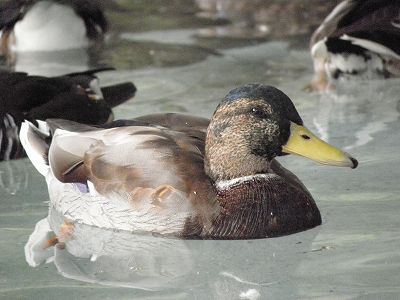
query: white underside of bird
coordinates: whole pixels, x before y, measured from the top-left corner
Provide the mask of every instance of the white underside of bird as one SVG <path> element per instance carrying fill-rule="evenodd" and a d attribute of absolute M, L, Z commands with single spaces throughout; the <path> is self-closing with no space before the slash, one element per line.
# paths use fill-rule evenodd
<path fill-rule="evenodd" d="M 400 58 L 397 54 L 390 49 L 380 44 L 367 40 L 355 38 L 347 35 L 343 35 L 339 39 L 349 41 L 354 45 L 359 46 L 365 49 L 368 55 L 367 59 L 363 56 L 352 53 L 330 53 L 327 48 L 326 44 L 326 38 L 319 41 L 311 47 L 311 53 L 314 59 L 314 68 L 316 71 L 320 71 L 324 70 L 329 76 L 335 73 L 336 69 L 351 76 L 353 73 L 357 73 L 357 77 L 368 79 L 378 78 L 383 76 L 384 66 L 385 61 L 392 59 L 397 60 Z"/>
<path fill-rule="evenodd" d="M 48 188 L 50 201 L 50 209 L 54 209 L 69 221 L 96 227 L 134 232 L 156 232 L 163 235 L 176 234 L 182 231 L 191 209 L 184 193 L 175 190 L 171 196 L 164 198 L 160 206 L 156 204 L 157 190 L 139 187 L 129 195 L 118 191 L 104 195 L 99 194 L 89 180 L 86 184 L 74 183 L 61 183 L 54 175 L 41 149 L 45 146 L 42 141 L 35 139 L 35 134 L 47 136 L 49 132 L 45 122 L 39 121 L 39 128 L 26 121 L 21 125 L 20 140 L 33 164 L 40 173 L 45 177 Z M 63 147 L 63 138 L 71 138 L 76 139 L 77 133 L 57 129 L 52 140 L 60 140 L 59 146 Z M 94 132 L 93 139 L 88 138 L 88 143 L 102 137 Z M 140 201 L 131 200 L 139 197 Z M 81 142 L 77 141 L 77 148 Z"/>
<path fill-rule="evenodd" d="M 10 50 L 23 52 L 32 51 L 52 51 L 87 47 L 89 43 L 84 22 L 75 12 L 70 6 L 60 4 L 48 1 L 40 1 L 33 6 L 26 14 L 23 19 L 15 24 L 14 29 L 14 40 L 10 46 Z"/>

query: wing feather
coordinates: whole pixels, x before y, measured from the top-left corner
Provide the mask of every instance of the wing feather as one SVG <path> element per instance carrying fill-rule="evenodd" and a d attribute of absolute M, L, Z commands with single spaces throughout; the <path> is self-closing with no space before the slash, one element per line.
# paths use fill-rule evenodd
<path fill-rule="evenodd" d="M 70 132 L 63 130 L 56 130 L 50 149 L 49 160 L 54 175 L 62 182 L 70 181 L 75 182 L 82 181 L 82 170 L 85 174 L 86 180 L 90 180 L 94 185 L 97 191 L 102 194 L 108 194 L 117 191 L 131 194 L 137 187 L 156 189 L 161 186 L 169 186 L 186 193 L 190 192 L 187 184 L 188 170 L 192 170 L 190 176 L 205 176 L 203 167 L 204 137 L 204 132 L 192 132 L 192 134 L 176 131 L 163 127 L 139 126 L 121 127 L 81 132 Z"/>
<path fill-rule="evenodd" d="M 400 47 L 397 41 L 400 36 L 400 17 L 400 4 L 398 1 L 386 0 L 376 1 L 368 0 L 364 1 L 356 0 L 345 0 L 338 5 L 327 17 L 324 21 L 314 33 L 310 44 L 311 48 L 320 41 L 325 38 L 344 39 L 352 41 L 354 45 L 358 45 L 371 51 L 398 58 L 400 54 Z"/>

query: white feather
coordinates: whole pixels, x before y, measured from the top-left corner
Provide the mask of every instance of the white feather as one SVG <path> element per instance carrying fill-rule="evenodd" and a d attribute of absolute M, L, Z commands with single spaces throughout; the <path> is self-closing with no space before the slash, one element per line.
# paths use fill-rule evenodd
<path fill-rule="evenodd" d="M 339 15 L 341 15 L 349 9 L 349 7 L 354 0 L 345 0 L 336 6 L 333 10 L 325 19 L 322 23 L 317 29 L 314 34 L 315 35 L 319 35 L 322 31 L 326 29 L 327 26 L 336 18 L 340 19 Z"/>
<path fill-rule="evenodd" d="M 341 14 L 343 11 L 347 10 L 347 8 L 353 0 L 345 0 L 336 6 L 332 11 L 326 18 L 323 23 L 327 23 L 334 19 L 337 15 Z"/>
<path fill-rule="evenodd" d="M 38 127 L 37 127 L 40 132 L 47 136 L 51 135 L 50 134 L 50 129 L 47 123 L 47 122 L 40 120 L 36 120 L 37 124 L 38 122 Z"/>
<path fill-rule="evenodd" d="M 345 34 L 340 37 L 340 39 L 350 41 L 355 45 L 359 46 L 376 53 L 382 54 L 382 55 L 400 59 L 400 55 L 396 54 L 395 52 L 383 45 L 369 40 L 357 38 Z"/>
<path fill-rule="evenodd" d="M 15 45 L 11 45 L 11 50 L 18 51 L 51 51 L 67 49 L 73 49 L 87 47 L 89 43 L 86 32 L 86 28 L 84 22 L 74 11 L 70 6 L 56 3 L 49 1 L 40 1 L 29 10 L 21 21 L 17 22 L 14 27 L 14 32 L 16 41 Z"/>
<path fill-rule="evenodd" d="M 33 124 L 28 121 L 24 121 L 21 126 L 20 133 L 20 141 L 24 148 L 28 156 L 32 163 L 38 171 L 40 173 L 45 177 L 49 171 L 49 167 L 45 158 L 44 153 L 38 152 L 38 149 L 34 148 L 31 143 L 32 136 L 36 133 L 33 131 L 38 130 Z"/>
<path fill-rule="evenodd" d="M 100 196 L 100 195 L 95 188 L 92 182 L 91 181 L 87 181 L 88 189 L 91 196 Z"/>
<path fill-rule="evenodd" d="M 313 45 L 311 49 L 311 53 L 313 58 L 327 58 L 329 55 L 325 42 L 326 42 L 326 38 L 324 38 Z"/>
<path fill-rule="evenodd" d="M 270 173 L 266 174 L 259 174 L 247 176 L 236 178 L 229 180 L 221 180 L 216 182 L 216 187 L 220 190 L 228 189 L 229 188 L 234 185 L 240 184 L 257 179 L 263 179 L 277 177 L 278 175 Z"/>
<path fill-rule="evenodd" d="M 105 162 L 126 168 L 135 167 L 141 170 L 144 178 L 151 178 L 151 183 L 139 186 L 128 193 L 118 190 L 106 193 L 97 191 L 93 184 L 88 181 L 89 192 L 81 191 L 78 185 L 71 183 L 62 183 L 55 178 L 52 172 L 40 172 L 45 175 L 48 187 L 50 200 L 50 208 L 55 210 L 68 220 L 82 224 L 104 228 L 130 231 L 135 232 L 156 232 L 162 234 L 177 234 L 182 231 L 185 223 L 193 209 L 186 193 L 172 187 L 171 191 L 159 199 L 158 188 L 165 186 L 182 186 L 174 168 L 170 165 L 163 165 L 162 160 L 168 153 L 155 149 L 139 149 L 143 142 L 162 137 L 156 135 L 159 129 L 154 129 L 154 135 L 149 133 L 149 128 L 136 126 L 84 132 L 78 133 L 57 129 L 53 137 L 48 160 L 52 162 L 52 150 L 57 151 L 61 149 L 80 157 L 93 151 L 106 147 L 106 151 L 102 154 L 102 158 Z M 29 143 L 24 142 L 27 146 L 29 157 L 38 169 L 36 153 L 30 150 Z M 24 140 L 29 139 L 29 123 L 25 122 L 22 130 Z M 145 134 L 139 134 L 144 128 L 148 129 Z"/>
<path fill-rule="evenodd" d="M 182 201 L 170 201 L 176 204 L 160 213 L 158 208 L 153 205 L 151 196 L 142 199 L 138 202 L 136 208 L 134 203 L 130 202 L 128 195 L 120 194 L 116 193 L 107 195 L 107 197 L 100 195 L 94 196 L 89 193 L 83 193 L 79 191 L 78 187 L 73 184 L 59 182 L 50 172 L 46 177 L 49 191 L 50 201 L 50 207 L 61 213 L 64 218 L 78 223 L 101 228 L 124 230 L 132 232 L 156 232 L 162 234 L 176 234 L 182 231 L 183 227 L 191 209 L 187 200 L 182 197 Z"/>
<path fill-rule="evenodd" d="M 91 90 L 96 94 L 98 99 L 96 100 L 103 99 L 104 99 L 103 94 L 101 90 L 100 84 L 98 79 L 96 78 L 92 80 L 91 80 L 89 84 Z"/>
<path fill-rule="evenodd" d="M 331 57 L 331 65 L 340 70 L 344 72 L 347 72 L 358 71 L 366 69 L 366 62 L 364 58 L 364 57 L 358 55 L 352 54 L 347 55 L 337 54 L 332 54 Z"/>

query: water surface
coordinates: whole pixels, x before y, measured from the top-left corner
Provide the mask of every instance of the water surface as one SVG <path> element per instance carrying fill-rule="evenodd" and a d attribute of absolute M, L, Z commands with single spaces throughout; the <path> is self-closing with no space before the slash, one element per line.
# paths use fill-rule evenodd
<path fill-rule="evenodd" d="M 306 93 L 301 90 L 312 78 L 312 66 L 307 47 L 307 32 L 294 32 L 289 28 L 280 38 L 275 34 L 259 34 L 260 25 L 245 26 L 241 32 L 228 33 L 231 29 L 221 17 L 202 18 L 207 11 L 201 12 L 195 3 L 182 6 L 178 13 L 156 1 L 138 2 L 133 8 L 130 1 L 116 1 L 130 11 L 110 7 L 110 16 L 115 22 L 115 30 L 104 49 L 90 53 L 83 51 L 19 56 L 16 68 L 42 74 L 59 74 L 105 64 L 114 64 L 120 70 L 99 75 L 103 85 L 130 79 L 138 86 L 136 98 L 115 110 L 116 118 L 127 118 L 154 112 L 174 111 L 209 117 L 222 97 L 232 88 L 250 82 L 260 82 L 277 86 L 290 96 L 307 126 L 334 145 L 344 148 L 360 161 L 357 170 L 321 166 L 299 157 L 289 156 L 278 160 L 299 177 L 312 193 L 323 217 L 323 225 L 311 230 L 281 238 L 241 241 L 186 241 L 150 236 L 139 236 L 78 226 L 75 239 L 64 249 L 52 249 L 44 253 L 50 262 L 32 269 L 25 260 L 24 247 L 37 222 L 48 216 L 48 194 L 44 180 L 26 159 L 0 163 L 0 299 L 83 299 L 289 299 L 397 299 L 400 294 L 399 216 L 400 204 L 399 164 L 400 128 L 400 86 L 398 80 L 340 83 L 334 92 L 323 95 Z M 59 216 L 50 213 L 51 226 L 60 224 Z M 151 14 L 148 20 L 139 23 L 142 12 Z M 230 16 L 229 6 L 223 17 Z"/>

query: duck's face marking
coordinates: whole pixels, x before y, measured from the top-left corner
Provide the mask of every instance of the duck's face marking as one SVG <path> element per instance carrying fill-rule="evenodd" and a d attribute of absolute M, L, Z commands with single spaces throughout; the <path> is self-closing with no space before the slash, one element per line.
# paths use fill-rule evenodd
<path fill-rule="evenodd" d="M 211 122 L 210 126 L 215 134 L 221 135 L 224 130 L 232 126 L 242 127 L 244 128 L 251 123 L 255 124 L 272 115 L 272 109 L 270 105 L 262 100 L 255 100 L 244 98 L 237 100 L 233 103 L 224 103 L 219 105 L 215 113 Z"/>
<path fill-rule="evenodd" d="M 251 84 L 232 90 L 222 101 L 214 113 L 207 131 L 205 166 L 207 174 L 215 180 L 225 180 L 264 172 L 268 171 L 268 162 L 276 156 L 282 155 L 282 145 L 286 144 L 290 134 L 290 127 L 291 121 L 301 125 L 302 121 L 290 99 L 284 93 L 277 89 L 269 86 L 258 84 Z"/>
<path fill-rule="evenodd" d="M 228 143 L 232 140 L 239 146 L 247 148 L 247 152 L 259 156 L 269 159 L 281 154 L 281 145 L 285 143 L 289 135 L 290 122 L 285 118 L 281 118 L 270 104 L 261 99 L 247 99 L 243 98 L 230 104 L 221 105 L 214 115 L 213 120 L 210 125 L 209 133 L 216 138 Z"/>

